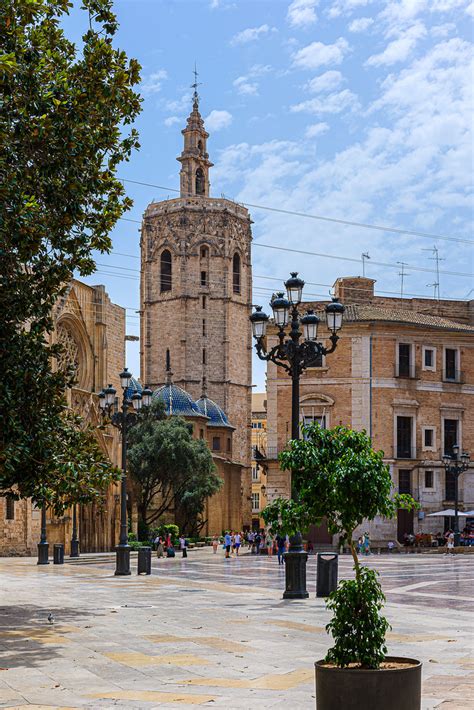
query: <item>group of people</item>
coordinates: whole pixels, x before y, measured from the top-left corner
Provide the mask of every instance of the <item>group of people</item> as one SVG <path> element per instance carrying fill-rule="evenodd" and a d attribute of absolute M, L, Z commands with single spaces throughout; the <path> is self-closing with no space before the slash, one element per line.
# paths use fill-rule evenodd
<path fill-rule="evenodd" d="M 157 535 L 153 542 L 158 558 L 163 558 L 166 553 L 166 557 L 171 558 L 175 557 L 176 553 L 171 536 L 169 533 L 165 536 Z M 178 544 L 181 551 L 183 559 L 187 557 L 187 545 L 186 540 L 183 535 L 180 535 Z"/>
<path fill-rule="evenodd" d="M 252 554 L 266 554 L 269 556 L 277 555 L 279 564 L 284 565 L 284 553 L 288 550 L 289 544 L 289 540 L 288 536 L 277 535 L 273 536 L 268 532 L 261 530 L 255 531 L 241 532 L 227 531 L 222 539 L 218 535 L 213 535 L 212 544 L 214 554 L 217 554 L 218 546 L 222 544 L 225 554 L 225 559 L 230 559 L 232 555 L 238 556 L 240 550 L 245 544 Z"/>

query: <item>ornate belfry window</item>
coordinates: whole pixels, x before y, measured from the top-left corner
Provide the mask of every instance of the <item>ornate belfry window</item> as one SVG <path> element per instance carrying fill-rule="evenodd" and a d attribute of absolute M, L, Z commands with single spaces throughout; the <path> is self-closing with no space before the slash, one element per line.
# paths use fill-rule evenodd
<path fill-rule="evenodd" d="M 172 259 L 171 254 L 169 250 L 164 250 L 161 255 L 160 262 L 160 291 L 162 292 L 171 291 L 172 287 Z"/>
<path fill-rule="evenodd" d="M 57 342 L 61 345 L 62 351 L 57 358 L 58 369 L 64 372 L 68 370 L 73 373 L 73 378 L 76 383 L 80 380 L 81 372 L 80 351 L 78 343 L 69 329 L 61 325 L 59 325 L 57 329 Z"/>
<path fill-rule="evenodd" d="M 195 188 L 197 196 L 198 195 L 204 195 L 205 193 L 205 183 L 203 170 L 199 167 L 196 171 Z"/>

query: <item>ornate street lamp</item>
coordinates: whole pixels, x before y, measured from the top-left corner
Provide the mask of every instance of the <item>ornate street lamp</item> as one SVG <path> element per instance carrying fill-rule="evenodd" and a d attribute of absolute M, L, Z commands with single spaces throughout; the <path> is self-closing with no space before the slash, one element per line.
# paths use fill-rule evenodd
<path fill-rule="evenodd" d="M 460 475 L 464 472 L 468 470 L 470 463 L 470 454 L 467 452 L 462 452 L 461 456 L 459 455 L 460 451 L 460 448 L 457 444 L 452 446 L 453 455 L 444 454 L 443 459 L 443 463 L 447 474 L 452 474 L 454 478 L 454 508 L 455 512 L 454 533 L 454 543 L 456 547 L 459 546 L 460 538 L 458 508 L 458 480 Z"/>
<path fill-rule="evenodd" d="M 116 391 L 110 384 L 99 393 L 99 405 L 103 418 L 121 431 L 122 452 L 121 503 L 121 514 L 119 543 L 116 547 L 116 566 L 115 575 L 130 575 L 130 547 L 128 543 L 127 506 L 127 479 L 126 472 L 127 450 L 127 430 L 137 422 L 137 414 L 144 403 L 147 407 L 151 402 L 151 390 L 145 388 L 142 396 L 136 389 L 129 400 L 127 391 L 129 387 L 132 375 L 126 367 L 119 376 L 123 393 L 121 411 L 118 408 L 118 397 L 116 400 Z M 133 411 L 129 411 L 132 405 Z"/>
<path fill-rule="evenodd" d="M 269 318 L 258 305 L 250 317 L 257 355 L 261 360 L 270 361 L 287 371 L 292 380 L 292 405 L 291 438 L 295 440 L 300 437 L 299 416 L 299 387 L 301 374 L 309 367 L 316 366 L 321 357 L 335 351 L 339 339 L 338 332 L 342 327 L 344 307 L 335 297 L 325 308 L 326 322 L 330 335 L 331 346 L 327 348 L 317 341 L 320 318 L 310 309 L 301 318 L 297 308 L 301 304 L 304 281 L 298 277 L 297 272 L 292 272 L 290 277 L 285 283 L 287 298 L 281 293 L 277 293 L 270 303 L 275 323 L 278 327 L 278 344 L 267 351 L 266 342 L 266 334 Z M 286 572 L 286 587 L 283 598 L 307 598 L 309 595 L 306 589 L 306 570 L 307 554 L 303 550 L 301 533 L 298 533 L 290 538 L 290 550 L 285 554 Z M 288 335 L 284 329 L 290 322 L 290 329 Z M 302 334 L 305 338 L 300 342 Z"/>

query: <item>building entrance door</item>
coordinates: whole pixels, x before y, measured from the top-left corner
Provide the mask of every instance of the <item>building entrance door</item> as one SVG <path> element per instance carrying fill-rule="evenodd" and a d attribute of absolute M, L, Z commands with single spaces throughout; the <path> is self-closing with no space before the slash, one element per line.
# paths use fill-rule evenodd
<path fill-rule="evenodd" d="M 311 525 L 308 531 L 307 539 L 313 543 L 317 545 L 332 544 L 332 536 L 329 532 L 325 520 L 319 526 Z"/>
<path fill-rule="evenodd" d="M 397 510 L 397 538 L 400 543 L 404 543 L 404 534 L 413 534 L 413 511 L 402 509 Z"/>

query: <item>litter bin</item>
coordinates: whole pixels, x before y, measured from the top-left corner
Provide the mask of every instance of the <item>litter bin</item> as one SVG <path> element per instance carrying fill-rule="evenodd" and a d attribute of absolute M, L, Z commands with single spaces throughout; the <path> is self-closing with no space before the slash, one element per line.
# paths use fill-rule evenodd
<path fill-rule="evenodd" d="M 138 551 L 138 557 L 137 574 L 142 574 L 151 575 L 151 547 L 141 547 Z"/>
<path fill-rule="evenodd" d="M 336 590 L 338 579 L 338 554 L 330 552 L 324 553 L 317 553 L 317 569 L 316 592 L 316 597 L 327 597 L 331 592 Z"/>
<path fill-rule="evenodd" d="M 62 544 L 54 544 L 53 549 L 53 563 L 56 564 L 64 564 L 64 545 Z"/>

